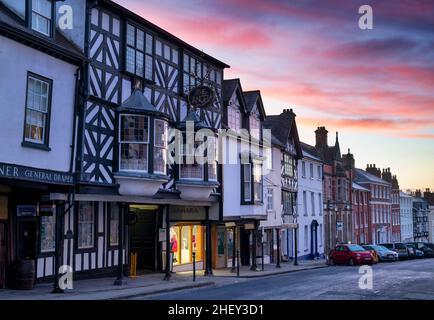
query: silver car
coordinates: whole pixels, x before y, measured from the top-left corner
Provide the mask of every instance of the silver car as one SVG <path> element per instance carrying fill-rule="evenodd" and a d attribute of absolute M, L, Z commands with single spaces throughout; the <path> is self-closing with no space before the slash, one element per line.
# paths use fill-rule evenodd
<path fill-rule="evenodd" d="M 394 251 L 390 250 L 387 248 L 383 246 L 377 245 L 364 245 L 363 247 L 367 250 L 375 251 L 377 254 L 380 261 L 398 261 L 399 259 L 399 254 Z"/>

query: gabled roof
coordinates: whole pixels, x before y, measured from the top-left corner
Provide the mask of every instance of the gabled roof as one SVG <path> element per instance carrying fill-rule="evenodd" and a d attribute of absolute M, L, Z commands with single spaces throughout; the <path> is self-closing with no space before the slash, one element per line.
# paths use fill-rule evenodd
<path fill-rule="evenodd" d="M 224 80 L 222 84 L 222 97 L 224 106 L 228 106 L 230 100 L 235 92 L 237 93 L 237 97 L 240 103 L 240 108 L 242 108 L 241 112 L 247 113 L 247 108 L 245 98 L 243 94 L 241 83 L 240 79 L 236 78 L 238 79 L 234 79 Z"/>
<path fill-rule="evenodd" d="M 318 153 L 315 147 L 306 143 L 301 141 L 300 143 L 303 151 L 303 153 L 307 152 L 315 158 L 320 159 L 318 160 L 322 161 L 321 157 Z"/>
<path fill-rule="evenodd" d="M 25 44 L 50 55 L 76 65 L 81 65 L 86 58 L 83 54 L 73 43 L 68 40 L 56 29 L 54 31 L 54 37 L 52 38 L 43 37 L 37 32 L 28 27 L 23 20 L 10 10 L 2 3 L 0 1 L 0 34 Z"/>
<path fill-rule="evenodd" d="M 391 184 L 386 181 L 381 179 L 376 176 L 361 169 L 356 168 L 355 171 L 355 181 L 358 183 L 373 183 L 386 185 L 390 185 Z"/>
<path fill-rule="evenodd" d="M 366 188 L 365 188 L 358 184 L 354 182 L 352 184 L 352 188 L 358 190 L 363 191 L 367 191 L 369 192 L 370 190 Z"/>
<path fill-rule="evenodd" d="M 259 90 L 255 90 L 257 91 L 245 91 L 244 94 L 245 99 L 248 113 L 252 113 L 253 111 L 253 107 L 254 109 L 255 103 L 258 108 L 259 113 L 262 120 L 264 120 L 266 116 L 266 114 L 262 99 L 261 94 Z"/>
<path fill-rule="evenodd" d="M 303 154 L 298 134 L 295 118 L 296 116 L 292 110 L 284 110 L 284 112 L 279 115 L 275 115 L 267 116 L 264 122 L 264 128 L 271 129 L 273 136 L 279 141 L 281 145 L 286 146 L 287 142 L 290 138 L 294 139 L 295 147 L 297 152 L 297 156 L 301 159 Z"/>

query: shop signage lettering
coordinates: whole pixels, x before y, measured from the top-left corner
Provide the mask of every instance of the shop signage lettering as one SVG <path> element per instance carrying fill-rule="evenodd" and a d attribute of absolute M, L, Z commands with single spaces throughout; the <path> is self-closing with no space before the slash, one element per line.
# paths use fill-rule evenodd
<path fill-rule="evenodd" d="M 70 185 L 74 183 L 73 175 L 68 173 L 63 173 L 46 170 L 30 168 L 16 165 L 4 164 L 0 164 L 0 178 L 9 178 L 23 180 L 33 181 L 52 184 L 57 184 Z"/>

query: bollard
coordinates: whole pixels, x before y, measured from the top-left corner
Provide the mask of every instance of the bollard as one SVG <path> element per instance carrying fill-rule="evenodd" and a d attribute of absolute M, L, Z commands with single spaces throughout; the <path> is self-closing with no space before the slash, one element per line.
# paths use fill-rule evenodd
<path fill-rule="evenodd" d="M 131 253 L 131 257 L 130 272 L 130 278 L 134 278 L 137 277 L 137 252 L 133 252 L 135 253 Z"/>
<path fill-rule="evenodd" d="M 241 276 L 240 275 L 240 253 L 238 249 L 237 251 L 237 277 Z"/>
<path fill-rule="evenodd" d="M 262 271 L 264 271 L 264 244 L 265 243 L 261 242 L 261 249 L 262 253 L 260 254 L 262 254 L 261 261 L 262 266 L 261 267 Z"/>
<path fill-rule="evenodd" d="M 196 253 L 194 252 L 192 253 L 193 263 L 193 282 L 197 281 L 196 280 Z"/>

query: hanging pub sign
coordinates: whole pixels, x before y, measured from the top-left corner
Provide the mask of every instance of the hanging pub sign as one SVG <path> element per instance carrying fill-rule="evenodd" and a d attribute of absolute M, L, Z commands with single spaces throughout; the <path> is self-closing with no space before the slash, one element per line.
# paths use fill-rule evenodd
<path fill-rule="evenodd" d="M 198 86 L 194 88 L 189 92 L 188 99 L 189 103 L 194 107 L 198 108 L 202 108 L 212 104 L 214 102 L 215 96 L 213 89 L 209 87 L 205 86 Z"/>

